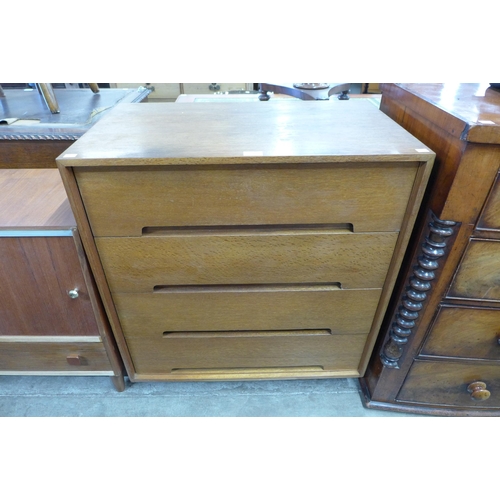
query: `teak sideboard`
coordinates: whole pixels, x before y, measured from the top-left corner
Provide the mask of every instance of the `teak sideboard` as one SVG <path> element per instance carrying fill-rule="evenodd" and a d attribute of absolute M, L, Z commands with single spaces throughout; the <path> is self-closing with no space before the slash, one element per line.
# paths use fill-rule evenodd
<path fill-rule="evenodd" d="M 368 407 L 417 413 L 451 415 L 500 415 L 500 96 L 500 92 L 484 84 L 384 84 L 380 109 L 436 152 L 436 162 L 415 228 L 415 232 L 370 364 L 362 383 Z"/>
<path fill-rule="evenodd" d="M 0 169 L 0 302 L 0 375 L 86 375 L 109 376 L 118 390 L 124 390 L 124 369 L 79 237 L 75 221 L 58 170 L 53 169 Z"/>
<path fill-rule="evenodd" d="M 359 377 L 364 374 L 407 244 L 435 156 L 433 152 L 367 101 L 282 101 L 245 103 L 158 103 L 118 105 L 56 160 L 58 164 L 104 305 L 131 381 L 154 380 L 194 380 L 329 377 Z"/>

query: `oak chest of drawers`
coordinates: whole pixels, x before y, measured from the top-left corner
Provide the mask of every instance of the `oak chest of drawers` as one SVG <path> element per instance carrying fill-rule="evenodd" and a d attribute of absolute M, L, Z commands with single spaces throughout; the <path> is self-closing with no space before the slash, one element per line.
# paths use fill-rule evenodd
<path fill-rule="evenodd" d="M 131 380 L 196 380 L 319 377 L 360 377 L 365 369 L 432 165 L 434 154 L 368 102 L 286 102 L 240 103 L 163 103 L 118 106 L 57 160 L 103 300 Z"/>
<path fill-rule="evenodd" d="M 383 324 L 378 344 L 363 382 L 368 407 L 423 413 L 451 415 L 500 415 L 500 185 L 498 172 L 500 168 L 500 93 L 484 84 L 445 85 L 441 84 L 384 85 L 381 109 L 436 152 L 436 164 L 416 227 L 415 237 L 411 245 L 392 305 Z M 421 273 L 424 279 L 417 280 L 416 273 Z"/>
<path fill-rule="evenodd" d="M 0 375 L 98 375 L 111 377 L 117 389 L 124 390 L 123 368 L 113 337 L 86 260 L 69 203 L 57 169 L 0 169 L 0 186 L 2 194 L 0 207 Z"/>

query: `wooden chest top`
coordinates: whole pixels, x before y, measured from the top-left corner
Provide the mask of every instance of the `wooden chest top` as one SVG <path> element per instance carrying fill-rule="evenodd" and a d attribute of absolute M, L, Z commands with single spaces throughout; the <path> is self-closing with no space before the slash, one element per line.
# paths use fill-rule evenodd
<path fill-rule="evenodd" d="M 118 105 L 77 142 L 58 158 L 59 166 L 95 166 L 193 164 L 308 163 L 366 160 L 401 161 L 430 161 L 434 156 L 427 148 L 369 102 L 355 101 L 282 101 L 232 103 L 154 103 Z"/>
<path fill-rule="evenodd" d="M 489 84 L 471 83 L 449 83 L 445 84 L 427 83 L 411 83 L 407 84 L 383 84 L 384 95 L 397 102 L 399 106 L 424 119 L 452 137 L 466 142 L 488 144 L 500 144 L 500 90 L 492 88 Z M 408 121 L 405 117 L 402 123 Z"/>

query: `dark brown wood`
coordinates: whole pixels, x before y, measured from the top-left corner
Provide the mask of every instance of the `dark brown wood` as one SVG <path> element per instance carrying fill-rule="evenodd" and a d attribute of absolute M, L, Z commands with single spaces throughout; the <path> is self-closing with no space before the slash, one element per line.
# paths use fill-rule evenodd
<path fill-rule="evenodd" d="M 397 399 L 400 402 L 414 402 L 422 404 L 452 406 L 459 408 L 468 407 L 474 408 L 483 407 L 487 408 L 498 407 L 500 403 L 500 373 L 498 364 L 489 365 L 466 362 L 462 363 L 415 360 Z M 488 386 L 491 398 L 485 391 Z"/>
<path fill-rule="evenodd" d="M 498 343 L 500 331 L 500 310 L 484 308 L 443 305 L 439 310 L 429 334 L 424 343 L 420 352 L 421 357 L 442 357 L 497 361 L 500 357 L 500 347 Z"/>
<path fill-rule="evenodd" d="M 68 355 L 66 358 L 69 365 L 77 366 L 84 365 L 86 360 L 82 356 L 73 354 L 72 355 Z"/>
<path fill-rule="evenodd" d="M 61 374 L 66 371 L 111 376 L 123 379 L 123 370 L 102 305 L 79 239 L 75 221 L 57 169 L 0 169 L 0 188 L 4 194 L 0 199 L 0 323 L 0 374 L 16 373 Z"/>
<path fill-rule="evenodd" d="M 394 315 L 388 336 L 380 355 L 380 359 L 385 366 L 392 368 L 399 368 L 399 362 L 404 350 L 419 322 L 420 313 L 425 306 L 434 281 L 436 280 L 439 274 L 440 262 L 447 254 L 448 241 L 453 234 L 457 223 L 453 221 L 444 221 L 439 219 L 431 213 L 428 219 L 428 230 L 421 242 L 417 255 L 414 259 L 412 267 L 413 271 L 409 279 L 404 293 L 401 298 L 397 311 Z"/>
<path fill-rule="evenodd" d="M 450 403 L 439 396 L 433 397 L 427 389 L 430 379 L 424 377 L 425 367 L 433 367 L 449 374 L 448 385 L 460 374 L 454 368 L 458 358 L 463 361 L 464 371 L 471 364 L 491 362 L 490 373 L 500 372 L 500 356 L 496 349 L 496 332 L 486 333 L 498 305 L 495 289 L 495 265 L 498 259 L 495 228 L 496 192 L 494 185 L 500 165 L 500 97 L 486 85 L 472 84 L 451 85 L 437 84 L 384 84 L 381 109 L 437 153 L 434 169 L 401 274 L 374 353 L 362 383 L 369 407 L 440 414 L 464 414 L 466 405 L 474 406 L 473 399 L 461 397 Z M 453 221 L 458 225 L 455 234 L 449 242 L 449 253 L 443 257 L 442 267 L 419 311 L 419 318 L 403 348 L 404 352 L 397 362 L 398 370 L 384 365 L 380 359 L 393 325 L 393 319 L 407 291 L 420 247 L 425 239 L 426 215 L 430 209 L 439 219 Z M 456 320 L 447 327 L 443 322 L 445 317 L 451 319 L 451 306 L 459 307 L 453 314 L 466 330 L 462 332 Z M 490 413 L 496 405 L 500 415 L 500 401 L 492 396 L 487 405 Z M 410 385 L 412 393 L 418 392 L 419 397 L 409 397 Z M 467 304 L 478 308 L 474 310 L 462 307 Z M 488 195 L 490 199 L 487 209 L 483 211 Z M 482 223 L 477 224 L 483 212 Z M 482 320 L 475 325 L 474 318 Z"/>
<path fill-rule="evenodd" d="M 88 292 L 83 276 L 72 237 L 0 237 L 0 295 L 2 299 L 2 307 L 0 311 L 1 335 L 95 335 L 99 334 Z M 71 299 L 67 292 L 74 289 L 78 290 L 78 299 Z"/>
<path fill-rule="evenodd" d="M 500 273 L 500 240 L 487 240 L 472 238 L 469 243 L 447 296 L 451 298 L 464 298 L 474 300 L 485 300 L 500 301 L 500 285 L 499 281 Z"/>
<path fill-rule="evenodd" d="M 492 231 L 500 233 L 500 172 L 496 178 L 483 211 L 477 225 L 478 230 Z"/>
<path fill-rule="evenodd" d="M 116 376 L 110 366 L 106 351 L 102 343 L 95 342 L 0 342 L 0 372 L 4 373 L 13 372 L 18 375 L 23 374 L 29 375 L 35 372 L 40 375 L 44 373 L 51 375 L 57 374 L 62 375 L 69 375 L 73 372 L 83 372 L 90 375 L 97 371 L 99 375 Z M 72 359 L 79 359 L 78 363 L 68 362 L 68 356 Z"/>

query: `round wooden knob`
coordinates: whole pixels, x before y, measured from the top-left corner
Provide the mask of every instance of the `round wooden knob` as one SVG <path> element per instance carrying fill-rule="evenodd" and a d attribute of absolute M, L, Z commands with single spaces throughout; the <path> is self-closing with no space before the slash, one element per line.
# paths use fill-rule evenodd
<path fill-rule="evenodd" d="M 491 394 L 487 389 L 485 383 L 480 381 L 476 381 L 468 385 L 467 390 L 471 394 L 471 398 L 478 401 L 485 400 L 489 398 Z"/>

